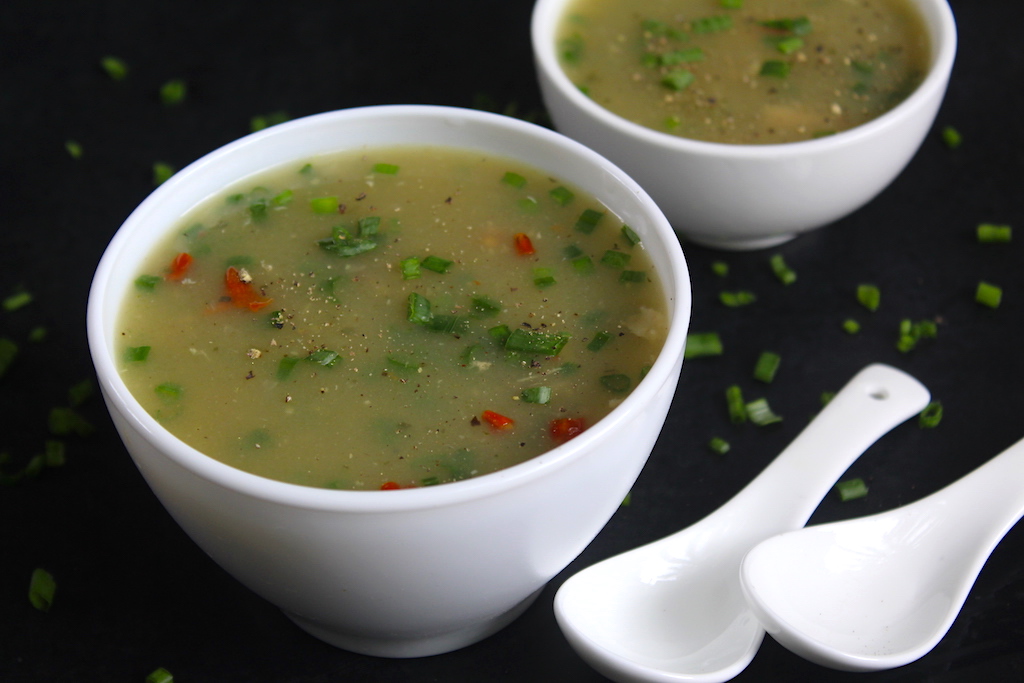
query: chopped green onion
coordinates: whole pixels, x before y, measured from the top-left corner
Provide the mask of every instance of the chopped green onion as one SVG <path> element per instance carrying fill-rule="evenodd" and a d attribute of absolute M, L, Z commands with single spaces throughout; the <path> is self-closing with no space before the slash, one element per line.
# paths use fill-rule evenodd
<path fill-rule="evenodd" d="M 931 401 L 922 411 L 919 415 L 919 426 L 922 428 L 934 428 L 940 423 L 943 415 L 943 404 L 939 401 Z"/>
<path fill-rule="evenodd" d="M 788 32 L 794 35 L 800 36 L 809 34 L 812 28 L 810 20 L 806 17 L 799 17 L 797 18 L 787 18 L 763 21 L 759 22 L 761 26 L 776 30 Z"/>
<path fill-rule="evenodd" d="M 580 257 L 573 259 L 571 263 L 574 270 L 580 274 L 587 274 L 592 273 L 595 267 L 592 259 L 588 256 L 580 256 Z"/>
<path fill-rule="evenodd" d="M 600 381 L 603 386 L 610 391 L 617 393 L 622 393 L 628 391 L 632 384 L 630 379 L 627 375 L 621 374 L 611 374 L 600 377 Z"/>
<path fill-rule="evenodd" d="M 291 190 L 286 189 L 274 196 L 271 201 L 276 206 L 284 206 L 288 204 L 292 201 L 294 194 Z"/>
<path fill-rule="evenodd" d="M 76 408 L 83 403 L 92 397 L 96 390 L 95 386 L 90 379 L 85 379 L 78 383 L 71 386 L 68 390 L 68 401 L 72 406 L 72 408 Z"/>
<path fill-rule="evenodd" d="M 156 386 L 154 390 L 162 399 L 171 401 L 180 399 L 184 389 L 178 384 L 170 382 L 165 382 Z"/>
<path fill-rule="evenodd" d="M 776 253 L 771 256 L 769 260 L 770 266 L 776 277 L 785 285 L 789 285 L 796 281 L 797 277 L 796 273 L 786 264 L 784 259 L 781 254 Z"/>
<path fill-rule="evenodd" d="M 556 282 L 552 269 L 545 267 L 535 267 L 533 270 L 533 284 L 539 288 L 545 288 L 554 285 Z"/>
<path fill-rule="evenodd" d="M 759 426 L 763 426 L 783 421 L 781 417 L 773 412 L 765 398 L 761 398 L 746 404 L 745 408 L 750 421 Z"/>
<path fill-rule="evenodd" d="M 160 667 L 148 674 L 145 680 L 145 683 L 173 683 L 174 677 L 167 669 Z"/>
<path fill-rule="evenodd" d="M 80 436 L 89 436 L 95 429 L 92 424 L 77 412 L 71 408 L 56 407 L 51 409 L 48 418 L 48 428 L 51 434 L 61 436 L 74 434 Z"/>
<path fill-rule="evenodd" d="M 711 265 L 712 272 L 716 275 L 720 277 L 726 277 L 729 273 L 729 266 L 726 262 L 722 261 L 714 261 Z"/>
<path fill-rule="evenodd" d="M 998 286 L 982 281 L 976 286 L 975 298 L 976 302 L 980 304 L 993 309 L 998 308 L 1001 302 L 1002 294 L 1002 289 Z"/>
<path fill-rule="evenodd" d="M 672 90 L 680 91 L 688 87 L 695 80 L 695 76 L 691 71 L 684 69 L 676 69 L 665 74 L 660 81 L 662 85 Z"/>
<path fill-rule="evenodd" d="M 743 5 L 743 0 L 720 0 L 719 3 L 723 8 L 730 9 L 741 9 Z"/>
<path fill-rule="evenodd" d="M 469 319 L 456 315 L 440 314 L 434 314 L 429 322 L 425 323 L 426 328 L 434 331 L 453 334 L 459 334 L 464 332 L 468 329 L 469 323 Z"/>
<path fill-rule="evenodd" d="M 788 77 L 791 68 L 789 63 L 781 60 L 767 60 L 763 63 L 759 73 L 761 76 L 765 76 L 779 78 L 784 78 Z"/>
<path fill-rule="evenodd" d="M 671 66 L 682 63 L 702 61 L 706 58 L 704 51 L 698 47 L 684 49 L 668 52 L 660 55 L 660 62 L 662 66 Z"/>
<path fill-rule="evenodd" d="M 3 300 L 2 306 L 5 311 L 13 312 L 29 304 L 33 298 L 30 292 L 22 291 L 14 294 L 10 295 Z"/>
<path fill-rule="evenodd" d="M 265 220 L 267 217 L 267 201 L 264 199 L 257 199 L 248 206 L 249 210 L 250 216 L 254 222 L 259 222 Z"/>
<path fill-rule="evenodd" d="M 840 500 L 844 502 L 864 497 L 868 494 L 868 488 L 862 478 L 855 478 L 839 482 L 834 486 L 840 497 Z"/>
<path fill-rule="evenodd" d="M 100 61 L 100 66 L 112 80 L 119 81 L 124 79 L 128 73 L 128 68 L 124 61 L 114 56 L 105 56 Z"/>
<path fill-rule="evenodd" d="M 637 233 L 628 225 L 624 224 L 621 228 L 621 232 L 628 245 L 631 247 L 641 244 L 641 239 Z"/>
<path fill-rule="evenodd" d="M 422 365 L 420 360 L 414 356 L 403 354 L 389 354 L 386 359 L 389 364 L 401 370 L 414 370 L 418 371 Z"/>
<path fill-rule="evenodd" d="M 285 112 L 279 111 L 264 115 L 257 115 L 250 118 L 250 132 L 257 132 L 289 120 L 289 115 Z"/>
<path fill-rule="evenodd" d="M 977 225 L 976 230 L 977 241 L 980 243 L 1009 243 L 1012 239 L 1012 227 L 1009 225 L 1000 225 L 988 223 L 982 223 Z"/>
<path fill-rule="evenodd" d="M 403 280 L 409 280 L 421 277 L 420 262 L 418 258 L 410 257 L 400 261 L 400 269 L 402 274 Z"/>
<path fill-rule="evenodd" d="M 941 137 L 946 146 L 950 149 L 955 149 L 962 145 L 962 137 L 957 129 L 950 125 L 946 125 L 941 130 Z"/>
<path fill-rule="evenodd" d="M 646 271 L 624 270 L 620 273 L 619 280 L 620 283 L 640 283 L 648 281 Z"/>
<path fill-rule="evenodd" d="M 510 333 L 505 341 L 505 348 L 510 351 L 514 351 L 552 356 L 557 356 L 569 340 L 571 335 L 563 333 L 552 333 L 536 330 L 526 330 L 518 327 Z"/>
<path fill-rule="evenodd" d="M 48 612 L 52 606 L 56 590 L 56 583 L 54 577 L 47 570 L 40 568 L 36 568 L 31 575 L 28 595 L 30 603 L 38 610 Z"/>
<path fill-rule="evenodd" d="M 684 353 L 684 359 L 709 356 L 718 356 L 723 354 L 723 346 L 718 332 L 706 332 L 704 333 L 688 333 Z"/>
<path fill-rule="evenodd" d="M 819 399 L 822 406 L 828 405 L 831 401 L 836 395 L 836 392 L 827 391 L 823 391 L 820 395 Z"/>
<path fill-rule="evenodd" d="M 719 299 L 721 303 L 728 307 L 735 308 L 751 304 L 756 301 L 756 295 L 750 291 L 740 290 L 738 291 L 723 291 L 719 293 Z"/>
<path fill-rule="evenodd" d="M 157 186 L 161 185 L 173 176 L 175 172 L 174 167 L 164 162 L 155 162 L 152 166 L 153 180 L 153 184 Z"/>
<path fill-rule="evenodd" d="M 324 250 L 336 256 L 345 257 L 351 257 L 375 249 L 378 243 L 372 238 L 377 226 L 373 223 L 374 227 L 369 236 L 354 236 L 341 225 L 333 226 L 331 237 L 318 240 L 317 244 Z"/>
<path fill-rule="evenodd" d="M 399 167 L 396 165 L 385 163 L 375 163 L 372 169 L 374 173 L 388 175 L 394 175 L 398 173 Z"/>
<path fill-rule="evenodd" d="M 922 320 L 915 323 L 908 319 L 903 319 L 900 324 L 897 345 L 898 350 L 905 353 L 913 350 L 921 339 L 929 338 L 933 338 L 937 336 L 937 326 L 934 321 L 926 320 Z"/>
<path fill-rule="evenodd" d="M 601 350 L 611 338 L 611 335 L 603 331 L 595 334 L 592 340 L 587 345 L 587 349 L 594 352 Z"/>
<path fill-rule="evenodd" d="M 283 381 L 288 378 L 295 367 L 301 359 L 299 357 L 291 356 L 285 356 L 280 359 L 276 373 L 276 379 L 279 381 Z"/>
<path fill-rule="evenodd" d="M 858 302 L 868 310 L 872 312 L 876 311 L 880 304 L 880 291 L 877 286 L 870 284 L 862 284 L 857 286 L 856 295 Z"/>
<path fill-rule="evenodd" d="M 737 385 L 731 385 L 725 389 L 725 393 L 727 408 L 730 421 L 734 424 L 742 424 L 746 422 L 748 418 L 746 404 L 744 401 L 741 388 Z"/>
<path fill-rule="evenodd" d="M 511 335 L 511 331 L 508 325 L 503 324 L 491 328 L 487 331 L 489 336 L 502 346 L 504 346 Z"/>
<path fill-rule="evenodd" d="M 545 405 L 550 403 L 551 391 L 550 387 L 542 386 L 537 387 L 529 387 L 521 392 L 520 397 L 524 402 Z"/>
<path fill-rule="evenodd" d="M 177 105 L 184 101 L 187 93 L 187 84 L 181 79 L 173 79 L 164 83 L 160 89 L 160 96 L 161 102 L 165 105 Z"/>
<path fill-rule="evenodd" d="M 527 182 L 526 178 L 519 174 L 512 172 L 506 172 L 503 177 L 501 182 L 502 182 L 516 188 L 521 188 L 525 186 Z"/>
<path fill-rule="evenodd" d="M 842 324 L 843 329 L 849 334 L 857 334 L 861 328 L 860 324 L 856 319 L 849 318 L 844 320 Z"/>
<path fill-rule="evenodd" d="M 731 17 L 724 15 L 717 15 L 697 19 L 691 22 L 691 32 L 698 34 L 702 34 L 722 31 L 732 28 L 733 23 Z"/>
<path fill-rule="evenodd" d="M 433 272 L 444 274 L 447 273 L 454 262 L 434 255 L 431 255 L 424 258 L 421 263 L 422 267 Z"/>
<path fill-rule="evenodd" d="M 526 213 L 534 213 L 539 209 L 539 205 L 536 199 L 531 196 L 518 199 L 517 204 L 522 211 Z"/>
<path fill-rule="evenodd" d="M 6 337 L 0 337 L 0 377 L 3 376 L 11 365 L 18 352 L 18 345 L 12 340 Z"/>
<path fill-rule="evenodd" d="M 773 41 L 778 51 L 783 54 L 788 55 L 798 51 L 803 47 L 804 43 L 801 38 L 794 36 L 786 36 Z"/>
<path fill-rule="evenodd" d="M 583 211 L 575 223 L 575 229 L 586 234 L 591 234 L 597 226 L 599 222 L 603 217 L 605 213 L 588 208 Z"/>
<path fill-rule="evenodd" d="M 369 216 L 361 218 L 357 221 L 357 226 L 358 234 L 362 237 L 367 237 L 379 234 L 381 220 L 380 216 Z"/>
<path fill-rule="evenodd" d="M 337 196 L 325 196 L 311 199 L 310 206 L 314 213 L 319 214 L 330 214 L 337 213 L 339 209 L 339 201 Z"/>
<path fill-rule="evenodd" d="M 162 281 L 161 277 L 153 275 L 142 275 L 135 279 L 134 283 L 137 288 L 145 290 L 153 290 L 158 283 Z"/>
<path fill-rule="evenodd" d="M 76 159 L 76 160 L 81 158 L 83 154 L 83 149 L 80 143 L 74 140 L 67 140 L 65 143 L 65 148 L 71 158 Z"/>
<path fill-rule="evenodd" d="M 327 349 L 318 349 L 308 355 L 305 360 L 315 363 L 324 367 L 332 367 L 338 363 L 340 359 L 340 353 Z"/>
<path fill-rule="evenodd" d="M 66 461 L 66 446 L 63 441 L 55 440 L 45 440 L 43 459 L 46 467 L 59 467 L 64 465 Z"/>
<path fill-rule="evenodd" d="M 124 360 L 127 362 L 143 362 L 147 360 L 151 349 L 147 344 L 143 346 L 133 347 L 126 347 L 124 354 Z"/>
<path fill-rule="evenodd" d="M 709 440 L 708 445 L 710 449 L 713 452 L 717 454 L 722 455 L 726 453 L 730 450 L 730 446 L 729 442 L 719 437 L 714 437 Z"/>
<path fill-rule="evenodd" d="M 624 269 L 631 259 L 631 255 L 627 253 L 611 250 L 607 250 L 600 261 L 604 265 L 608 266 L 615 269 Z"/>
<path fill-rule="evenodd" d="M 30 332 L 28 336 L 28 340 L 32 342 L 41 342 L 45 340 L 47 336 L 48 332 L 46 328 L 42 326 L 38 326 L 33 328 Z"/>
<path fill-rule="evenodd" d="M 472 311 L 479 317 L 487 317 L 495 315 L 502 311 L 502 304 L 486 296 L 476 296 L 471 298 Z"/>
<path fill-rule="evenodd" d="M 562 186 L 559 186 L 549 191 L 549 196 L 558 204 L 562 206 L 568 205 L 574 198 L 574 193 Z"/>
<path fill-rule="evenodd" d="M 574 259 L 580 256 L 584 253 L 577 245 L 573 244 L 565 247 L 562 250 L 563 257 L 570 260 Z"/>
<path fill-rule="evenodd" d="M 286 321 L 286 315 L 283 309 L 281 310 L 273 311 L 269 316 L 268 321 L 270 326 L 279 329 L 283 329 Z"/>
<path fill-rule="evenodd" d="M 755 379 L 765 383 L 771 383 L 774 379 L 781 362 L 781 358 L 778 354 L 768 351 L 763 351 L 760 355 L 756 363 L 753 375 Z"/>
<path fill-rule="evenodd" d="M 426 324 L 430 322 L 433 317 L 430 301 L 421 295 L 414 292 L 409 295 L 408 300 L 408 315 L 407 319 L 411 322 L 419 324 Z"/>

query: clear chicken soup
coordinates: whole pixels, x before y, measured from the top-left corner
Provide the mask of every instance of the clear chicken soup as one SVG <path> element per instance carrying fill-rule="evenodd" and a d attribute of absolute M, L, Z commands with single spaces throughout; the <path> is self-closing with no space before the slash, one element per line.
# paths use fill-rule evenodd
<path fill-rule="evenodd" d="M 393 147 L 329 155 L 276 168 L 229 189 L 192 210 L 143 265 L 119 315 L 117 330 L 122 378 L 145 409 L 178 438 L 209 456 L 250 473 L 297 484 L 344 489 L 393 489 L 440 484 L 499 470 L 535 457 L 582 432 L 612 410 L 638 384 L 657 357 L 668 331 L 666 295 L 640 238 L 595 197 L 521 163 L 468 150 L 434 147 Z"/>
<path fill-rule="evenodd" d="M 740 144 L 771 144 L 808 140 L 853 128 L 884 114 L 908 97 L 922 81 L 930 64 L 930 40 L 922 17 L 911 0 L 578 0 L 570 5 L 559 26 L 558 45 L 561 65 L 572 81 L 594 101 L 615 114 L 652 129 L 696 140 Z"/>

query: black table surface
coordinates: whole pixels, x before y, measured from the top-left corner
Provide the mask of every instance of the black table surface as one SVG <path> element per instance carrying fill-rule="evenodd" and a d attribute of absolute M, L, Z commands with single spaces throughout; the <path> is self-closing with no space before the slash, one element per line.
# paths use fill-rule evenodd
<path fill-rule="evenodd" d="M 853 517 L 910 503 L 952 482 L 1024 436 L 1021 339 L 1024 290 L 1020 237 L 1008 244 L 978 244 L 974 226 L 985 221 L 1024 229 L 1024 51 L 1007 2 L 952 0 L 961 36 L 957 61 L 936 125 L 907 169 L 869 205 L 836 223 L 770 250 L 731 254 L 684 244 L 695 292 L 691 331 L 719 331 L 724 355 L 686 361 L 667 425 L 630 498 L 582 555 L 552 582 L 525 615 L 498 634 L 460 651 L 428 658 L 394 661 L 352 654 L 323 644 L 293 626 L 277 609 L 238 584 L 186 537 L 154 498 L 123 448 L 97 394 L 77 409 L 96 429 L 91 435 L 66 437 L 66 463 L 0 489 L 0 681 L 140 681 L 161 665 L 181 681 L 602 681 L 571 649 L 553 620 L 552 595 L 566 576 L 598 560 L 685 527 L 721 505 L 768 464 L 816 413 L 822 392 L 835 390 L 867 363 L 885 362 L 919 377 L 945 409 L 940 425 L 927 430 L 911 419 L 877 442 L 844 476 L 865 479 L 869 495 L 847 503 L 830 493 L 810 520 L 815 523 Z M 528 43 L 531 2 L 377 2 L 134 0 L 5 0 L 0 12 L 0 298 L 27 291 L 33 300 L 15 311 L 0 309 L 0 335 L 17 342 L 21 352 L 0 382 L 0 451 L 9 454 L 0 471 L 11 475 L 44 446 L 50 408 L 69 404 L 68 387 L 93 377 L 83 325 L 90 278 L 106 244 L 125 217 L 153 189 L 152 164 L 160 160 L 177 168 L 250 131 L 251 117 L 284 112 L 293 117 L 360 105 L 420 103 L 489 109 L 546 123 Z M 1024 529 L 1016 528 L 997 547 L 948 635 L 925 658 L 899 669 L 871 674 L 840 673 L 809 664 L 768 638 L 740 681 L 898 681 L 1021 680 L 1024 668 Z M 722 392 L 729 384 L 740 384 L 748 398 L 764 396 L 784 421 L 767 427 L 730 424 Z M 28 579 L 36 566 L 48 569 L 58 582 L 51 611 L 39 612 L 27 600 Z M 903 319 L 937 321 L 939 333 L 907 353 L 895 348 Z M 763 349 L 778 352 L 783 360 L 775 382 L 763 385 L 752 378 L 753 363 Z M 187 98 L 175 107 L 160 103 L 159 86 L 174 77 L 187 81 Z M 720 305 L 717 294 L 730 288 L 754 291 L 758 301 L 739 310 Z M 879 286 L 882 306 L 872 314 L 856 303 L 855 288 L 863 282 Z M 979 280 L 1003 287 L 1003 303 L 995 310 L 974 302 Z M 780 252 L 799 279 L 785 287 L 771 273 L 768 258 Z M 119 56 L 130 68 L 127 78 L 114 82 L 98 66 L 105 55 Z M 961 131 L 963 145 L 950 150 L 938 133 L 947 124 Z M 733 445 L 726 455 L 712 454 L 706 443 L 719 435 Z M 860 334 L 850 335 L 840 327 L 848 317 L 862 322 Z M 716 260 L 730 264 L 727 278 L 712 273 Z M 77 160 L 64 147 L 70 139 L 82 146 Z M 38 326 L 47 332 L 42 342 L 28 339 Z"/>

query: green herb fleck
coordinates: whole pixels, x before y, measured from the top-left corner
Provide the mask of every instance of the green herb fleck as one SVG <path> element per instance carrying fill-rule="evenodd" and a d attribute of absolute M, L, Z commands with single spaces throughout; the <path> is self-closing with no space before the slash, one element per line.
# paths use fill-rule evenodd
<path fill-rule="evenodd" d="M 703 333 L 688 333 L 684 353 L 684 359 L 711 356 L 718 356 L 723 354 L 723 346 L 718 332 L 705 332 Z"/>
<path fill-rule="evenodd" d="M 41 568 L 36 568 L 31 574 L 28 594 L 29 600 L 33 607 L 43 612 L 48 612 L 51 608 L 54 600 L 56 589 L 56 582 L 51 573 Z"/>
<path fill-rule="evenodd" d="M 836 483 L 835 488 L 839 495 L 841 501 L 845 502 L 865 497 L 868 492 L 868 488 L 862 478 L 854 478 Z"/>
<path fill-rule="evenodd" d="M 730 446 L 729 442 L 719 437 L 714 437 L 709 440 L 708 445 L 709 449 L 716 454 L 723 455 L 729 451 L 731 446 Z"/>
<path fill-rule="evenodd" d="M 763 426 L 775 423 L 781 422 L 782 418 L 773 412 L 765 398 L 760 398 L 746 404 L 746 412 L 751 422 L 759 426 Z"/>
<path fill-rule="evenodd" d="M 961 146 L 962 142 L 962 137 L 957 129 L 950 125 L 946 125 L 941 130 L 941 138 L 945 145 L 950 149 L 955 149 Z"/>
<path fill-rule="evenodd" d="M 730 420 L 733 424 L 742 424 L 746 422 L 748 417 L 746 406 L 740 386 L 736 385 L 730 385 L 725 391 L 727 409 Z"/>
<path fill-rule="evenodd" d="M 153 184 L 157 186 L 161 185 L 173 176 L 175 172 L 175 168 L 169 164 L 157 161 L 153 163 L 152 168 Z"/>
<path fill-rule="evenodd" d="M 501 182 L 516 188 L 521 188 L 525 186 L 527 182 L 526 178 L 520 174 L 509 171 L 511 172 L 506 172 L 502 178 Z"/>
<path fill-rule="evenodd" d="M 856 295 L 857 301 L 868 310 L 872 312 L 876 312 L 880 304 L 880 291 L 877 286 L 870 284 L 861 284 L 857 286 Z"/>
<path fill-rule="evenodd" d="M 919 426 L 922 428 L 934 428 L 940 423 L 943 415 L 943 404 L 939 401 L 931 401 L 922 411 L 919 415 Z"/>
<path fill-rule="evenodd" d="M 184 80 L 180 79 L 171 79 L 163 84 L 160 89 L 160 100 L 165 105 L 177 105 L 184 101 L 187 93 L 187 86 Z"/>
<path fill-rule="evenodd" d="M 119 81 L 124 80 L 128 74 L 128 67 L 124 61 L 114 56 L 105 56 L 100 61 L 100 66 L 112 80 Z"/>
<path fill-rule="evenodd" d="M 574 193 L 563 186 L 559 186 L 549 191 L 549 195 L 555 202 L 561 206 L 567 206 L 574 198 Z"/>
<path fill-rule="evenodd" d="M 607 389 L 615 393 L 623 393 L 627 391 L 631 388 L 632 382 L 630 378 L 624 374 L 611 374 L 600 377 L 600 383 Z"/>
<path fill-rule="evenodd" d="M 766 383 L 771 383 L 774 379 L 781 362 L 781 358 L 778 354 L 768 351 L 764 351 L 760 355 L 755 365 L 753 376 L 757 380 Z"/>
<path fill-rule="evenodd" d="M 975 301 L 984 306 L 994 309 L 999 307 L 1002 297 L 1002 289 L 998 286 L 981 280 L 977 285 L 975 293 Z"/>
<path fill-rule="evenodd" d="M 790 63 L 779 60 L 766 60 L 762 65 L 759 74 L 762 76 L 777 78 L 787 78 L 791 69 Z"/>
<path fill-rule="evenodd" d="M 751 304 L 756 301 L 756 295 L 752 292 L 743 290 L 737 291 L 723 291 L 719 293 L 719 299 L 721 303 L 728 307 L 735 308 Z"/>
<path fill-rule="evenodd" d="M 74 140 L 67 140 L 65 143 L 65 148 L 70 157 L 76 160 L 81 158 L 83 154 L 83 149 L 80 143 Z"/>
<path fill-rule="evenodd" d="M 6 297 L 2 302 L 2 306 L 5 311 L 12 312 L 27 306 L 33 299 L 32 294 L 26 291 L 20 291 Z"/>
<path fill-rule="evenodd" d="M 792 284 L 797 278 L 796 272 L 789 267 L 781 254 L 776 253 L 771 256 L 769 260 L 770 266 L 773 272 L 780 282 L 786 285 Z"/>
<path fill-rule="evenodd" d="M 1008 243 L 1012 241 L 1012 226 L 1004 224 L 981 223 L 976 226 L 976 235 L 978 243 Z"/>
<path fill-rule="evenodd" d="M 377 174 L 390 175 L 396 175 L 400 169 L 397 165 L 385 163 L 376 163 L 373 167 L 373 172 Z"/>
<path fill-rule="evenodd" d="M 540 404 L 545 405 L 550 403 L 551 391 L 550 387 L 542 386 L 538 387 L 530 387 L 522 391 L 520 395 L 521 400 L 527 403 Z"/>

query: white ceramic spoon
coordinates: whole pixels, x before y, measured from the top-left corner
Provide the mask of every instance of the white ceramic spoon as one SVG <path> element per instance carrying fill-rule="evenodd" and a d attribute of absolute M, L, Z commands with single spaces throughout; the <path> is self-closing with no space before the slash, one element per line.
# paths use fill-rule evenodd
<path fill-rule="evenodd" d="M 785 647 L 809 660 L 838 670 L 869 671 L 898 667 L 924 656 L 940 641 L 954 621 L 988 556 L 1007 532 L 1024 514 L 1024 440 L 953 484 L 914 503 L 887 512 L 853 520 L 815 526 L 774 537 L 755 547 L 742 562 L 741 582 L 750 605 L 769 633 Z"/>
<path fill-rule="evenodd" d="M 885 365 L 870 365 L 856 375 L 766 469 L 721 508 L 689 528 L 661 540 L 595 564 L 570 577 L 555 594 L 555 616 L 570 645 L 595 669 L 615 681 L 725 681 L 739 674 L 754 657 L 765 633 L 743 599 L 738 577 L 740 561 L 750 548 L 772 535 L 801 527 L 847 467 L 881 436 L 928 405 L 929 393 L 915 378 Z"/>

